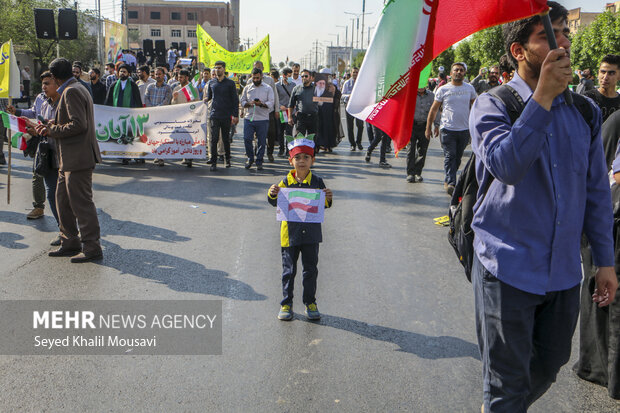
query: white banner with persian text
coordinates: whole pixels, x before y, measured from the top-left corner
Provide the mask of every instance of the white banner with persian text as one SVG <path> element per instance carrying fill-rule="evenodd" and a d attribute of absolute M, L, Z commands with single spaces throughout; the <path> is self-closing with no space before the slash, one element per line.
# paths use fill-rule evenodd
<path fill-rule="evenodd" d="M 194 159 L 206 157 L 206 107 L 202 101 L 183 104 L 144 108 L 124 108 L 99 105 L 94 105 L 94 111 L 97 141 L 103 158 L 164 159 L 177 159 L 181 158 Z"/>

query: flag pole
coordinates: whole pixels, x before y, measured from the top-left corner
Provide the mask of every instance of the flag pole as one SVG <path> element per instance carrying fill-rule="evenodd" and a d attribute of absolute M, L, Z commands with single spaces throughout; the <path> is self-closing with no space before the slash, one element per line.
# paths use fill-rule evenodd
<path fill-rule="evenodd" d="M 12 153 L 12 143 L 9 129 L 5 129 L 6 131 L 6 136 L 8 143 L 8 158 L 7 181 L 7 204 L 10 204 L 10 197 L 11 179 L 11 175 Z M 8 97 L 8 103 L 10 107 L 12 104 L 12 97 Z"/>
<path fill-rule="evenodd" d="M 551 50 L 557 49 L 558 47 L 555 35 L 549 13 L 548 12 L 542 16 L 542 20 L 548 41 L 549 46 Z M 568 86 L 563 93 L 565 101 L 569 105 L 573 105 L 573 99 L 570 91 Z"/>

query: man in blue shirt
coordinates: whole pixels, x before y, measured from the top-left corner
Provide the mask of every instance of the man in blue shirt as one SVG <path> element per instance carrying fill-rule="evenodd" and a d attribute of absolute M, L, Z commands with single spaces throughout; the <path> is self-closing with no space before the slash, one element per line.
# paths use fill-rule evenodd
<path fill-rule="evenodd" d="M 600 110 L 591 104 L 593 119 L 589 125 L 575 105 L 567 105 L 562 94 L 573 77 L 569 57 L 570 43 L 566 8 L 549 1 L 550 15 L 559 48 L 550 50 L 540 16 L 507 24 L 503 29 L 508 55 L 517 71 L 509 84 L 522 98 L 525 108 L 513 125 L 503 103 L 491 94 L 483 94 L 475 101 L 470 118 L 472 148 L 476 156 L 476 174 L 480 187 L 472 224 L 475 233 L 472 281 L 475 295 L 477 331 L 483 366 L 484 412 L 525 412 L 553 383 L 560 368 L 569 360 L 572 340 L 579 312 L 579 290 L 582 277 L 579 248 L 582 231 L 591 242 L 594 262 L 599 267 L 593 300 L 603 307 L 613 301 L 618 285 L 613 267 L 612 214 L 609 186 L 600 133 Z"/>

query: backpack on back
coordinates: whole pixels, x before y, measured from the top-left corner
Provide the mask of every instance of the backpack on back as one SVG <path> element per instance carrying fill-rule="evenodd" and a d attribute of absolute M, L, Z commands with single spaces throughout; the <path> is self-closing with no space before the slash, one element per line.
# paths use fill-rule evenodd
<path fill-rule="evenodd" d="M 473 208 L 477 201 L 477 195 L 479 188 L 475 170 L 475 154 L 472 154 L 457 181 L 452 197 L 448 213 L 449 219 L 449 224 L 448 240 L 464 268 L 467 279 L 471 282 L 471 271 L 475 252 L 473 247 L 474 233 L 471 227 L 474 213 Z M 525 104 L 519 94 L 508 84 L 503 84 L 492 89 L 487 92 L 503 102 L 510 118 L 511 124 L 514 124 L 523 111 Z M 573 98 L 574 104 L 590 127 L 591 127 L 594 114 L 591 107 L 586 98 L 571 91 Z M 486 194 L 494 178 L 490 174 L 490 180 L 486 182 L 482 197 Z"/>

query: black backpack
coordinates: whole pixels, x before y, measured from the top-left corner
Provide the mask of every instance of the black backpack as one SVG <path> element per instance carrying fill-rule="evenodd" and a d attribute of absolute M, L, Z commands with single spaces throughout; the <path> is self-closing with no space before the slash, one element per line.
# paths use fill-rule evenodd
<path fill-rule="evenodd" d="M 449 207 L 449 227 L 448 240 L 464 268 L 467 279 L 471 282 L 471 273 L 474 255 L 473 243 L 474 239 L 474 232 L 471 227 L 474 213 L 473 208 L 477 200 L 477 194 L 479 187 L 476 177 L 475 166 L 475 154 L 472 154 L 457 181 Z M 504 103 L 512 124 L 517 120 L 524 108 L 525 104 L 519 94 L 510 85 L 504 84 L 491 89 L 487 92 L 499 99 Z M 594 114 L 590 105 L 586 98 L 578 94 L 571 92 L 576 107 L 591 127 Z M 493 180 L 494 176 L 490 175 L 490 179 L 486 182 L 482 197 L 486 194 Z"/>

